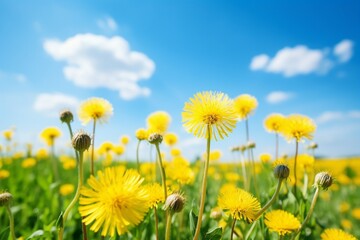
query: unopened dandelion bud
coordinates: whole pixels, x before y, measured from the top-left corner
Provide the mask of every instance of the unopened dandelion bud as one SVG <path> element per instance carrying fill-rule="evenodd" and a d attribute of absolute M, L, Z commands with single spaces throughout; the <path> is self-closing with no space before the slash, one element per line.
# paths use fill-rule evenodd
<path fill-rule="evenodd" d="M 239 151 L 244 152 L 246 152 L 244 151 L 248 148 L 247 147 L 246 145 L 240 145 L 242 146 L 238 146 L 239 150 Z"/>
<path fill-rule="evenodd" d="M 68 124 L 73 121 L 73 116 L 72 112 L 68 110 L 65 110 L 61 112 L 60 115 L 60 119 L 62 123 L 68 123 Z"/>
<path fill-rule="evenodd" d="M 152 144 L 160 144 L 162 142 L 163 138 L 164 137 L 160 134 L 158 133 L 154 133 L 152 134 L 148 137 L 148 141 Z"/>
<path fill-rule="evenodd" d="M 214 208 L 211 210 L 210 217 L 211 218 L 215 220 L 220 220 L 222 218 L 223 212 L 221 208 L 217 207 L 215 208 Z"/>
<path fill-rule="evenodd" d="M 316 173 L 314 186 L 317 187 L 324 189 L 322 190 L 327 190 L 332 184 L 333 183 L 333 179 L 331 175 L 329 173 L 325 172 L 321 172 L 317 174 Z"/>
<path fill-rule="evenodd" d="M 170 194 L 167 198 L 163 207 L 163 210 L 169 210 L 174 213 L 179 212 L 181 212 L 183 208 L 185 203 L 185 199 L 181 194 L 177 193 Z"/>
<path fill-rule="evenodd" d="M 250 149 L 254 149 L 256 147 L 256 143 L 251 141 L 250 140 L 247 144 L 247 148 Z"/>
<path fill-rule="evenodd" d="M 0 207 L 9 205 L 13 197 L 11 196 L 13 195 L 7 192 L 3 192 L 5 193 L 0 193 Z"/>
<path fill-rule="evenodd" d="M 285 179 L 289 177 L 290 170 L 289 169 L 286 165 L 277 165 L 274 169 L 274 174 L 275 178 L 280 179 Z"/>
<path fill-rule="evenodd" d="M 82 131 L 80 131 L 74 135 L 72 139 L 72 145 L 76 151 L 82 152 L 86 150 L 90 147 L 91 143 L 91 137 L 86 133 Z"/>
<path fill-rule="evenodd" d="M 317 149 L 318 148 L 318 144 L 314 142 L 312 142 L 309 146 L 308 148 L 311 149 Z"/>

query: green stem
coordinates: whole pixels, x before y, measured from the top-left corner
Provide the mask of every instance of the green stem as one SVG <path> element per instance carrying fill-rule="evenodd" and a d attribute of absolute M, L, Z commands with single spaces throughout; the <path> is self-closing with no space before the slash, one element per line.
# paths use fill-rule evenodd
<path fill-rule="evenodd" d="M 298 141 L 296 141 L 295 159 L 294 160 L 294 176 L 295 180 L 294 187 L 294 194 L 296 198 L 297 195 L 297 174 L 296 170 L 297 168 L 297 164 L 298 148 Z"/>
<path fill-rule="evenodd" d="M 155 228 L 156 240 L 159 240 L 158 225 L 158 219 L 156 207 L 154 207 L 154 211 L 155 221 Z"/>
<path fill-rule="evenodd" d="M 247 178 L 246 168 L 245 157 L 243 152 L 241 152 L 241 156 L 242 168 L 243 179 L 244 183 L 244 187 L 246 191 L 249 191 L 249 188 Z"/>
<path fill-rule="evenodd" d="M 95 139 L 95 133 L 96 123 L 96 119 L 94 118 L 93 128 L 92 137 L 92 144 L 91 159 L 91 175 L 94 175 L 94 155 Z"/>
<path fill-rule="evenodd" d="M 63 222 L 62 226 L 59 230 L 59 240 L 62 240 L 63 238 L 64 227 L 66 223 L 67 218 L 70 212 L 77 202 L 80 196 L 80 192 L 81 188 L 83 185 L 83 151 L 81 152 L 79 152 L 79 157 L 78 176 L 78 184 L 77 189 L 75 195 L 73 199 L 65 211 L 63 217 Z"/>
<path fill-rule="evenodd" d="M 295 239 L 297 235 L 301 232 L 307 223 L 311 216 L 313 212 L 314 208 L 316 204 L 317 199 L 320 191 L 320 189 L 321 188 L 317 187 L 314 195 L 313 198 L 309 211 L 301 226 L 295 233 L 292 238 L 293 239 Z"/>
<path fill-rule="evenodd" d="M 306 171 L 304 173 L 304 182 L 303 191 L 303 195 L 306 199 L 307 195 L 308 181 L 308 175 Z"/>
<path fill-rule="evenodd" d="M 59 181 L 59 175 L 58 168 L 55 156 L 55 147 L 54 140 L 51 145 L 51 158 L 53 167 L 55 182 Z"/>
<path fill-rule="evenodd" d="M 211 135 L 211 127 L 209 124 L 207 127 L 207 151 L 206 149 L 207 156 L 206 160 L 205 165 L 203 176 L 202 187 L 201 194 L 199 211 L 198 220 L 197 222 L 195 234 L 193 240 L 197 240 L 199 238 L 202 221 L 203 212 L 204 210 L 206 193 L 207 179 L 209 163 L 210 151 Z"/>
<path fill-rule="evenodd" d="M 245 240 L 247 240 L 248 239 L 255 228 L 257 222 L 255 220 L 252 224 L 252 225 L 246 235 L 244 239 Z"/>
<path fill-rule="evenodd" d="M 137 144 L 136 153 L 137 168 L 138 173 L 140 174 L 140 167 L 139 152 L 139 148 L 141 140 L 139 140 Z"/>
<path fill-rule="evenodd" d="M 236 220 L 234 217 L 231 230 L 230 240 L 233 240 L 234 231 Z"/>
<path fill-rule="evenodd" d="M 171 224 L 172 216 L 171 212 L 170 212 L 167 217 L 166 224 L 166 231 L 165 240 L 170 240 L 171 232 Z"/>
<path fill-rule="evenodd" d="M 277 197 L 281 188 L 282 183 L 283 179 L 279 179 L 278 182 L 276 190 L 271 199 L 266 203 L 264 207 L 255 214 L 255 218 L 254 220 L 258 219 L 273 203 Z"/>
<path fill-rule="evenodd" d="M 161 176 L 162 180 L 162 183 L 164 190 L 165 201 L 167 198 L 167 193 L 166 178 L 166 174 L 163 166 L 161 154 L 160 150 L 159 143 L 157 143 L 155 144 L 158 155 L 158 160 L 160 161 L 158 161 L 160 169 Z"/>
<path fill-rule="evenodd" d="M 16 240 L 14 225 L 14 218 L 10 208 L 9 204 L 6 204 L 6 207 L 5 207 L 8 214 L 10 226 L 10 232 L 12 240 Z"/>
<path fill-rule="evenodd" d="M 72 141 L 73 136 L 73 132 L 71 127 L 70 122 L 66 122 L 67 125 L 69 130 L 70 136 L 70 141 Z M 79 159 L 78 152 L 74 149 L 75 154 L 77 162 L 79 162 Z"/>
<path fill-rule="evenodd" d="M 276 140 L 275 146 L 276 144 L 275 151 L 275 162 L 278 158 L 278 154 L 279 142 L 279 136 L 277 132 L 275 134 L 275 142 Z"/>

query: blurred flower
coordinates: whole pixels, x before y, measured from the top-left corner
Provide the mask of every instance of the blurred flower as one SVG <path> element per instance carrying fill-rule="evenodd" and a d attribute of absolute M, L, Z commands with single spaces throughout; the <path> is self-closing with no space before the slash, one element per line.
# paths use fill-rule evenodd
<path fill-rule="evenodd" d="M 267 153 L 264 153 L 259 156 L 261 157 L 259 157 L 262 163 L 268 163 L 272 158 L 271 154 Z"/>
<path fill-rule="evenodd" d="M 63 168 L 66 170 L 68 170 L 76 168 L 76 160 L 72 158 L 68 158 L 62 162 Z"/>
<path fill-rule="evenodd" d="M 171 117 L 167 112 L 163 111 L 156 111 L 158 112 L 154 112 L 147 117 L 147 123 L 148 131 L 149 133 L 153 133 L 164 134 L 168 129 L 171 121 Z"/>
<path fill-rule="evenodd" d="M 130 139 L 130 137 L 126 135 L 122 135 L 124 136 L 121 136 L 120 141 L 123 145 L 127 145 L 129 143 Z"/>
<path fill-rule="evenodd" d="M 173 157 L 180 156 L 181 154 L 181 150 L 178 148 L 171 148 L 170 153 Z"/>
<path fill-rule="evenodd" d="M 347 219 L 343 219 L 342 221 L 341 219 L 341 226 L 345 229 L 351 230 L 353 226 L 351 221 Z"/>
<path fill-rule="evenodd" d="M 260 202 L 254 197 L 249 193 L 242 189 L 236 188 L 235 191 L 232 191 L 221 193 L 218 199 L 218 205 L 224 210 L 228 210 L 231 216 L 235 219 L 239 220 L 243 219 L 249 223 L 254 222 L 256 214 L 260 209 Z"/>
<path fill-rule="evenodd" d="M 277 232 L 280 236 L 284 236 L 285 234 L 290 233 L 300 228 L 300 223 L 298 219 L 294 217 L 291 213 L 281 210 L 272 210 L 265 215 L 265 224 L 270 229 L 268 230 Z"/>
<path fill-rule="evenodd" d="M 234 99 L 234 104 L 235 110 L 240 120 L 245 119 L 257 108 L 258 104 L 256 98 L 248 94 L 243 94 Z"/>
<path fill-rule="evenodd" d="M 116 145 L 118 146 L 113 146 L 113 149 L 112 149 L 115 154 L 119 156 L 123 154 L 125 151 L 125 146 L 121 145 Z"/>
<path fill-rule="evenodd" d="M 147 130 L 143 128 L 140 128 L 136 130 L 135 135 L 138 140 L 147 140 L 147 139 L 149 135 Z"/>
<path fill-rule="evenodd" d="M 315 160 L 313 156 L 306 154 L 299 154 L 297 158 L 299 166 L 303 168 L 306 172 L 313 170 Z"/>
<path fill-rule="evenodd" d="M 356 219 L 360 220 L 360 208 L 356 208 L 351 211 L 351 215 Z"/>
<path fill-rule="evenodd" d="M 184 108 L 182 115 L 183 126 L 188 132 L 193 133 L 196 137 L 205 138 L 213 138 L 216 140 L 220 137 L 221 140 L 230 133 L 236 125 L 237 114 L 234 110 L 234 105 L 232 100 L 225 94 L 208 91 L 209 92 L 202 92 L 195 94 L 193 98 L 190 98 L 190 102 L 186 102 Z"/>
<path fill-rule="evenodd" d="M 109 142 L 110 141 L 106 141 L 104 142 L 99 146 L 98 153 L 101 154 L 109 153 L 113 148 L 114 147 L 113 143 Z"/>
<path fill-rule="evenodd" d="M 145 185 L 145 189 L 146 189 L 149 195 L 148 201 L 151 208 L 157 208 L 159 203 L 161 203 L 165 202 L 163 187 L 157 183 L 152 183 L 154 184 L 149 184 Z"/>
<path fill-rule="evenodd" d="M 0 169 L 0 179 L 5 179 L 9 177 L 10 176 L 10 172 L 6 170 L 2 169 Z"/>
<path fill-rule="evenodd" d="M 175 145 L 177 143 L 178 139 L 177 135 L 174 133 L 166 133 L 164 136 L 164 141 L 166 145 L 171 146 Z"/>
<path fill-rule="evenodd" d="M 222 155 L 222 154 L 221 150 L 217 149 L 213 150 L 210 153 L 209 160 L 212 161 L 216 161 L 220 160 L 220 159 Z M 205 152 L 203 155 L 204 160 L 205 159 L 207 158 L 207 154 Z"/>
<path fill-rule="evenodd" d="M 333 229 L 325 229 L 323 233 L 321 235 L 321 239 L 324 240 L 356 240 L 356 238 L 350 234 L 347 233 L 339 229 L 331 228 Z"/>
<path fill-rule="evenodd" d="M 36 165 L 36 160 L 33 158 L 27 158 L 23 160 L 21 166 L 24 168 L 30 168 Z"/>
<path fill-rule="evenodd" d="M 102 226 L 101 236 L 105 236 L 109 235 L 114 236 L 116 230 L 119 235 L 126 233 L 130 228 L 139 224 L 143 219 L 150 207 L 148 203 L 149 196 L 148 192 L 142 185 L 143 179 L 136 171 L 132 170 L 125 171 L 123 167 L 115 167 L 111 168 L 107 168 L 103 171 L 98 171 L 98 179 L 91 175 L 87 182 L 91 188 L 83 187 L 81 193 L 79 211 L 83 218 L 83 222 L 87 225 L 93 223 L 89 229 L 97 233 Z"/>
<path fill-rule="evenodd" d="M 74 185 L 72 184 L 63 184 L 62 186 L 61 184 L 59 191 L 62 196 L 66 196 L 74 192 Z"/>
<path fill-rule="evenodd" d="M 98 121 L 101 122 L 105 122 L 112 116 L 113 112 L 113 108 L 110 102 L 102 98 L 93 97 L 88 99 L 81 103 L 79 110 L 79 113 L 78 113 L 80 121 L 85 125 L 91 121 L 92 120 Z"/>
<path fill-rule="evenodd" d="M 267 116 L 264 121 L 264 125 L 265 129 L 269 132 L 273 132 L 278 133 L 283 125 L 285 120 L 285 116 L 281 114 L 278 114 L 274 113 Z"/>
<path fill-rule="evenodd" d="M 54 144 L 55 139 L 61 136 L 61 131 L 56 127 L 47 127 L 42 131 L 40 135 L 41 137 L 45 142 L 48 146 L 53 146 Z"/>
<path fill-rule="evenodd" d="M 47 150 L 43 148 L 42 148 L 38 150 L 36 154 L 36 158 L 39 160 L 47 158 L 48 156 Z"/>
<path fill-rule="evenodd" d="M 4 137 L 7 141 L 11 141 L 13 137 L 14 131 L 11 129 L 3 131 L 3 135 Z"/>
<path fill-rule="evenodd" d="M 289 140 L 294 139 L 298 142 L 299 142 L 305 138 L 311 140 L 316 129 L 316 126 L 312 119 L 306 116 L 298 114 L 293 114 L 286 117 L 286 118 L 284 122 L 284 126 L 281 130 L 282 135 L 283 134 L 285 138 Z"/>
<path fill-rule="evenodd" d="M 349 211 L 350 207 L 350 204 L 347 202 L 343 202 L 339 205 L 339 209 L 340 213 L 345 213 L 345 212 Z"/>

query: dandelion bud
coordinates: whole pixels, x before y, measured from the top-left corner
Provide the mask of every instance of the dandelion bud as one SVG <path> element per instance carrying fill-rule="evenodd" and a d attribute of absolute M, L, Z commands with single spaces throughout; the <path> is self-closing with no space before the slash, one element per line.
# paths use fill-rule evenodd
<path fill-rule="evenodd" d="M 155 133 L 151 134 L 148 138 L 148 141 L 152 144 L 160 144 L 162 142 L 163 138 L 163 136 L 162 135 L 157 133 Z"/>
<path fill-rule="evenodd" d="M 310 149 L 317 149 L 318 148 L 318 144 L 314 142 L 310 143 L 311 144 L 307 147 Z"/>
<path fill-rule="evenodd" d="M 277 165 L 274 170 L 275 179 L 276 178 L 280 179 L 284 179 L 288 178 L 290 172 L 289 168 L 285 165 Z"/>
<path fill-rule="evenodd" d="M 314 186 L 316 187 L 320 187 L 324 190 L 326 190 L 331 186 L 333 182 L 333 178 L 332 177 L 329 173 L 325 172 L 321 172 L 317 174 L 316 173 Z"/>
<path fill-rule="evenodd" d="M 185 199 L 181 194 L 177 193 L 170 194 L 167 198 L 163 207 L 163 210 L 169 210 L 174 213 L 179 212 L 181 212 L 183 208 L 185 203 Z"/>
<path fill-rule="evenodd" d="M 5 193 L 0 193 L 0 207 L 5 206 L 9 204 L 10 204 L 10 203 L 12 199 L 12 194 L 11 194 L 7 192 L 3 192 Z"/>
<path fill-rule="evenodd" d="M 60 119 L 62 123 L 69 123 L 73 121 L 73 116 L 72 112 L 68 110 L 65 110 L 61 112 L 60 115 Z"/>
<path fill-rule="evenodd" d="M 72 145 L 76 151 L 82 152 L 86 150 L 90 147 L 91 143 L 91 137 L 86 133 L 82 131 L 80 131 L 74 135 L 72 139 Z"/>
<path fill-rule="evenodd" d="M 215 220 L 220 220 L 223 214 L 223 212 L 221 208 L 220 207 L 216 207 L 212 209 L 210 214 L 210 218 L 214 219 Z"/>
<path fill-rule="evenodd" d="M 247 148 L 250 149 L 252 149 L 256 147 L 256 143 L 251 141 L 250 140 L 247 144 Z"/>
<path fill-rule="evenodd" d="M 238 147 L 239 149 L 239 151 L 244 152 L 246 152 L 244 151 L 248 148 L 247 147 L 246 145 L 242 145 Z"/>

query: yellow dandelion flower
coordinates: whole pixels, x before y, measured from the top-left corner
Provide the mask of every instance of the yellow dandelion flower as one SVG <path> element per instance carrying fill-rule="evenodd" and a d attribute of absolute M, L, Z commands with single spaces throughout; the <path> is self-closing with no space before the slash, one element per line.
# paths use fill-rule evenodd
<path fill-rule="evenodd" d="M 343 202 L 339 205 L 339 209 L 340 213 L 345 213 L 345 212 L 349 211 L 350 207 L 350 204 L 347 202 Z"/>
<path fill-rule="evenodd" d="M 285 119 L 285 116 L 281 114 L 274 113 L 267 116 L 264 121 L 264 125 L 265 129 L 269 132 L 275 132 L 275 133 L 279 132 L 284 123 Z"/>
<path fill-rule="evenodd" d="M 60 186 L 59 192 L 62 196 L 66 196 L 74 192 L 74 185 L 72 184 L 64 184 Z"/>
<path fill-rule="evenodd" d="M 190 102 L 185 103 L 184 110 L 182 114 L 183 127 L 189 132 L 200 138 L 213 138 L 216 140 L 220 137 L 221 140 L 230 133 L 235 128 L 237 120 L 237 115 L 234 109 L 233 101 L 225 94 L 208 91 L 195 94 L 194 98 L 190 98 Z"/>
<path fill-rule="evenodd" d="M 113 108 L 110 102 L 105 99 L 96 97 L 93 97 L 88 99 L 81 103 L 78 114 L 80 121 L 85 125 L 91 121 L 92 120 L 98 121 L 101 122 L 105 122 L 112 116 L 113 112 Z"/>
<path fill-rule="evenodd" d="M 302 167 L 305 171 L 309 172 L 307 171 L 313 170 L 315 160 L 313 156 L 306 154 L 299 154 L 297 158 L 300 167 Z"/>
<path fill-rule="evenodd" d="M 48 146 L 53 146 L 54 144 L 55 139 L 61 136 L 61 131 L 56 127 L 47 127 L 42 131 L 40 135 L 41 137 L 45 142 Z"/>
<path fill-rule="evenodd" d="M 36 154 L 36 157 L 38 160 L 47 158 L 48 157 L 48 153 L 46 149 L 42 148 L 38 150 Z"/>
<path fill-rule="evenodd" d="M 181 150 L 178 148 L 173 148 L 170 150 L 170 154 L 174 157 L 180 156 L 181 154 Z"/>
<path fill-rule="evenodd" d="M 289 140 L 295 139 L 298 143 L 299 142 L 305 138 L 309 140 L 313 139 L 313 134 L 316 130 L 316 126 L 312 119 L 306 116 L 298 114 L 293 114 L 291 115 L 290 115 L 285 119 L 283 128 L 281 129 L 281 133 Z"/>
<path fill-rule="evenodd" d="M 14 131 L 10 129 L 11 130 L 7 130 L 3 131 L 3 135 L 4 137 L 7 141 L 11 141 L 13 137 Z"/>
<path fill-rule="evenodd" d="M 223 185 L 222 185 L 219 191 L 221 196 L 222 195 L 223 195 L 227 193 L 228 192 L 235 192 L 237 188 L 235 184 L 233 183 L 227 183 Z"/>
<path fill-rule="evenodd" d="M 266 226 L 270 229 L 268 230 L 276 232 L 281 236 L 284 236 L 285 234 L 290 233 L 300 228 L 300 224 L 301 225 L 299 221 L 295 216 L 288 212 L 281 210 L 275 210 L 268 212 L 265 216 L 265 222 Z"/>
<path fill-rule="evenodd" d="M 171 117 L 167 112 L 163 111 L 158 111 L 151 114 L 147 117 L 147 122 L 148 132 L 151 133 L 155 133 L 164 134 L 168 129 L 171 122 Z"/>
<path fill-rule="evenodd" d="M 123 154 L 125 151 L 125 146 L 121 145 L 116 145 L 118 146 L 114 146 L 113 149 L 112 149 L 115 154 L 119 156 Z"/>
<path fill-rule="evenodd" d="M 126 135 L 122 135 L 124 136 L 121 136 L 120 141 L 123 145 L 127 145 L 130 141 L 130 137 Z"/>
<path fill-rule="evenodd" d="M 174 133 L 166 133 L 164 136 L 164 141 L 166 145 L 171 146 L 175 145 L 177 143 L 178 139 L 177 135 Z"/>
<path fill-rule="evenodd" d="M 36 165 L 36 160 L 33 158 L 27 158 L 28 159 L 24 159 L 22 162 L 21 166 L 24 168 L 30 168 Z"/>
<path fill-rule="evenodd" d="M 351 215 L 356 219 L 360 220 L 360 208 L 356 208 L 351 211 Z"/>
<path fill-rule="evenodd" d="M 10 172 L 6 170 L 1 170 L 0 168 L 0 179 L 5 179 L 9 177 L 10 176 Z"/>
<path fill-rule="evenodd" d="M 70 170 L 76 168 L 76 160 L 72 158 L 70 158 L 66 159 L 66 160 L 62 162 L 63 168 L 66 170 Z"/>
<path fill-rule="evenodd" d="M 144 179 L 134 170 L 126 170 L 122 167 L 115 167 L 111 168 L 107 168 L 103 171 L 98 171 L 98 179 L 91 175 L 87 182 L 91 188 L 83 187 L 81 193 L 79 211 L 83 218 L 83 222 L 87 225 L 93 223 L 89 229 L 97 233 L 102 226 L 101 236 L 105 236 L 110 235 L 111 237 L 115 235 L 115 230 L 120 235 L 124 234 L 131 228 L 139 224 L 143 219 L 149 209 L 148 201 L 149 197 L 148 191 L 141 185 Z"/>
<path fill-rule="evenodd" d="M 272 159 L 272 155 L 268 153 L 264 153 L 260 155 L 259 158 L 260 159 L 262 163 L 267 163 Z"/>
<path fill-rule="evenodd" d="M 147 130 L 143 128 L 140 128 L 136 130 L 135 135 L 138 140 L 147 140 L 149 135 Z"/>
<path fill-rule="evenodd" d="M 147 184 L 145 187 L 148 192 L 149 196 L 148 201 L 151 208 L 157 208 L 158 204 L 161 203 L 165 202 L 164 192 L 163 188 L 160 184 L 156 183 L 152 183 L 154 184 Z"/>
<path fill-rule="evenodd" d="M 238 188 L 236 188 L 235 191 L 226 192 L 220 195 L 218 199 L 218 206 L 225 210 L 228 210 L 231 216 L 235 219 L 239 220 L 243 219 L 249 223 L 253 222 L 255 220 L 256 214 L 261 208 L 260 203 L 255 197 L 246 191 Z"/>
<path fill-rule="evenodd" d="M 330 229 L 325 229 L 323 233 L 321 235 L 321 239 L 324 240 L 356 240 L 356 238 L 350 234 L 343 231 L 339 229 L 332 228 Z"/>
<path fill-rule="evenodd" d="M 110 141 L 106 141 L 104 142 L 99 146 L 98 153 L 101 154 L 107 153 L 110 152 L 113 148 L 114 147 L 113 143 L 109 142 Z"/>
<path fill-rule="evenodd" d="M 342 221 L 341 219 L 341 225 L 344 229 L 351 230 L 353 226 L 351 221 L 347 219 L 343 219 Z"/>
<path fill-rule="evenodd" d="M 254 97 L 248 94 L 243 94 L 234 99 L 234 104 L 235 110 L 240 120 L 245 119 L 257 108 L 258 104 L 257 99 Z"/>

